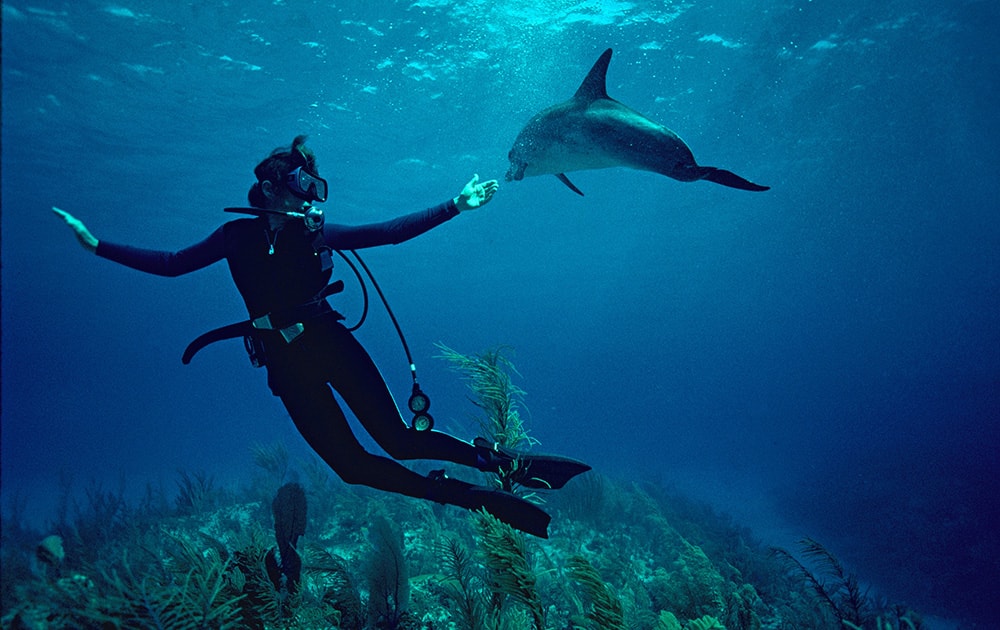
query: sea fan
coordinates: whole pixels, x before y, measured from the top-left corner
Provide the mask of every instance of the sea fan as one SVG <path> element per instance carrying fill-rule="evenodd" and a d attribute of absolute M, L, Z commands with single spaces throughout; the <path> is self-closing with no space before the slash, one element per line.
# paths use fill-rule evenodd
<path fill-rule="evenodd" d="M 612 589 L 605 583 L 596 569 L 583 556 L 571 556 L 567 562 L 568 575 L 581 586 L 590 604 L 590 609 L 586 614 L 587 626 L 594 630 L 625 630 L 623 607 L 621 601 Z"/>
<path fill-rule="evenodd" d="M 788 552 L 782 549 L 772 549 L 774 554 L 788 563 L 796 572 L 800 574 L 818 601 L 825 603 L 840 621 L 857 625 L 864 625 L 870 619 L 868 595 L 862 591 L 855 575 L 847 573 L 839 560 L 820 543 L 808 537 L 799 541 L 802 555 L 810 560 L 826 574 L 834 579 L 829 583 L 824 582 Z"/>

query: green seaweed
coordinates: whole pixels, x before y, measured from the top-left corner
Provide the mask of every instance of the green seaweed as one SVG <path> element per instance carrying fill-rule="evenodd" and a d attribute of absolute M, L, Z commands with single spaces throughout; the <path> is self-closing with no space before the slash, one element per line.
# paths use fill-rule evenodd
<path fill-rule="evenodd" d="M 687 626 L 687 630 L 726 630 L 725 628 L 717 618 L 709 615 L 706 615 L 700 618 L 690 620 Z"/>
<path fill-rule="evenodd" d="M 476 355 L 464 355 L 442 344 L 437 344 L 443 359 L 464 376 L 473 395 L 472 402 L 485 415 L 478 418 L 479 426 L 490 441 L 512 449 L 524 449 L 534 444 L 521 417 L 519 409 L 526 393 L 514 384 L 511 375 L 517 372 L 512 362 L 505 356 L 503 347 L 492 349 Z"/>
<path fill-rule="evenodd" d="M 567 575 L 580 585 L 589 601 L 589 606 L 582 623 L 575 624 L 592 630 L 625 630 L 624 616 L 622 602 L 611 587 L 605 583 L 598 572 L 588 560 L 582 556 L 574 555 L 567 560 Z"/>
<path fill-rule="evenodd" d="M 503 598 L 508 597 L 521 604 L 530 614 L 533 626 L 537 630 L 545 630 L 545 614 L 536 586 L 537 577 L 528 560 L 524 534 L 499 520 L 484 510 L 480 510 L 476 515 L 476 524 L 479 532 L 480 554 L 488 573 L 488 587 L 494 595 L 492 611 L 494 618 L 501 616 Z"/>
<path fill-rule="evenodd" d="M 867 596 L 861 589 L 856 576 L 847 572 L 837 558 L 817 541 L 805 537 L 799 543 L 803 556 L 812 561 L 825 574 L 832 577 L 831 581 L 825 582 L 790 553 L 782 549 L 774 548 L 773 553 L 784 561 L 804 579 L 817 602 L 826 606 L 841 622 L 862 625 L 869 619 Z"/>
<path fill-rule="evenodd" d="M 185 538 L 174 537 L 176 547 L 166 566 L 167 572 L 139 574 L 133 569 L 126 552 L 118 566 L 97 572 L 94 580 L 82 581 L 78 579 L 58 582 L 52 595 L 65 612 L 66 627 L 80 624 L 87 626 L 99 625 L 108 628 L 140 628 L 182 630 L 206 629 L 221 630 L 240 627 L 239 602 L 242 596 L 233 592 L 228 575 L 229 564 L 212 549 L 200 550 Z"/>
<path fill-rule="evenodd" d="M 456 536 L 448 535 L 439 543 L 437 552 L 441 559 L 443 573 L 441 581 L 445 595 L 455 613 L 452 618 L 458 630 L 483 630 L 488 601 L 486 595 L 485 583 L 479 576 L 479 568 L 467 547 Z"/>

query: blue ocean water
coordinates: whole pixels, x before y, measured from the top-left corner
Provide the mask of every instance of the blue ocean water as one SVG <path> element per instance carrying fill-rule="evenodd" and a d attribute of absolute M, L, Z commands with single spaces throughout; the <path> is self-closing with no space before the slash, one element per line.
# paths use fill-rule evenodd
<path fill-rule="evenodd" d="M 183 367 L 180 352 L 195 335 L 246 315 L 223 265 L 171 280 L 140 274 L 86 254 L 48 210 L 53 204 L 76 214 L 100 239 L 175 250 L 201 239 L 227 218 L 222 207 L 243 204 L 255 164 L 272 149 L 305 132 L 332 189 L 326 213 L 344 224 L 378 221 L 452 198 L 472 174 L 502 179 L 513 138 L 534 112 L 569 97 L 605 47 L 615 49 L 608 76 L 609 94 L 683 136 L 701 163 L 727 168 L 773 189 L 759 194 L 620 168 L 571 174 L 581 198 L 550 176 L 503 183 L 493 203 L 407 243 L 366 255 L 402 324 L 441 427 L 471 438 L 464 384 L 437 358 L 436 341 L 467 353 L 509 345 L 526 391 L 531 433 L 545 449 L 584 458 L 605 474 L 659 480 L 728 510 L 767 541 L 785 547 L 806 534 L 821 541 L 877 589 L 925 613 L 997 628 L 1000 543 L 1000 223 L 997 4 L 985 1 L 789 2 L 506 1 L 298 2 L 293 0 L 122 2 L 32 0 L 3 4 L 2 269 L 2 486 L 5 502 L 17 496 L 44 522 L 67 483 L 171 484 L 177 470 L 204 470 L 223 480 L 246 470 L 249 446 L 281 440 L 305 450 L 282 408 L 235 343 L 213 346 Z M 401 401 L 409 391 L 409 369 L 387 317 L 376 309 L 360 334 Z M 351 318 L 361 307 L 353 288 L 337 304 Z"/>

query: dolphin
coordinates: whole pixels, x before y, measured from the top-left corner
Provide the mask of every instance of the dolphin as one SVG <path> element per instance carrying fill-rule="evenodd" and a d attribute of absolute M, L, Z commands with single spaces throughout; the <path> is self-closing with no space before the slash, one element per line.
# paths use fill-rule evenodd
<path fill-rule="evenodd" d="M 606 88 L 606 75 L 612 54 L 610 47 L 598 59 L 572 98 L 537 113 L 519 133 L 509 154 L 510 167 L 506 174 L 506 181 L 519 180 L 531 176 L 553 174 L 577 194 L 584 195 L 566 176 L 565 172 L 621 166 L 651 171 L 685 182 L 704 180 L 747 191 L 767 191 L 769 187 L 756 184 L 726 170 L 697 164 L 689 147 L 672 131 L 608 96 Z"/>

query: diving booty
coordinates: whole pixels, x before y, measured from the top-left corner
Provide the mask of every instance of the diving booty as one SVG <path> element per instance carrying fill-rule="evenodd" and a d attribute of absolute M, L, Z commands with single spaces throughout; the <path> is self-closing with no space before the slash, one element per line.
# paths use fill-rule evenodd
<path fill-rule="evenodd" d="M 510 167 L 506 174 L 507 181 L 552 173 L 577 194 L 584 195 L 564 174 L 571 171 L 620 167 L 651 171 L 685 182 L 705 180 L 733 188 L 751 191 L 766 191 L 769 187 L 756 184 L 726 170 L 697 164 L 690 149 L 674 132 L 608 96 L 606 88 L 606 76 L 613 49 L 607 49 L 596 62 L 572 98 L 537 113 L 519 133 L 509 154 Z"/>

